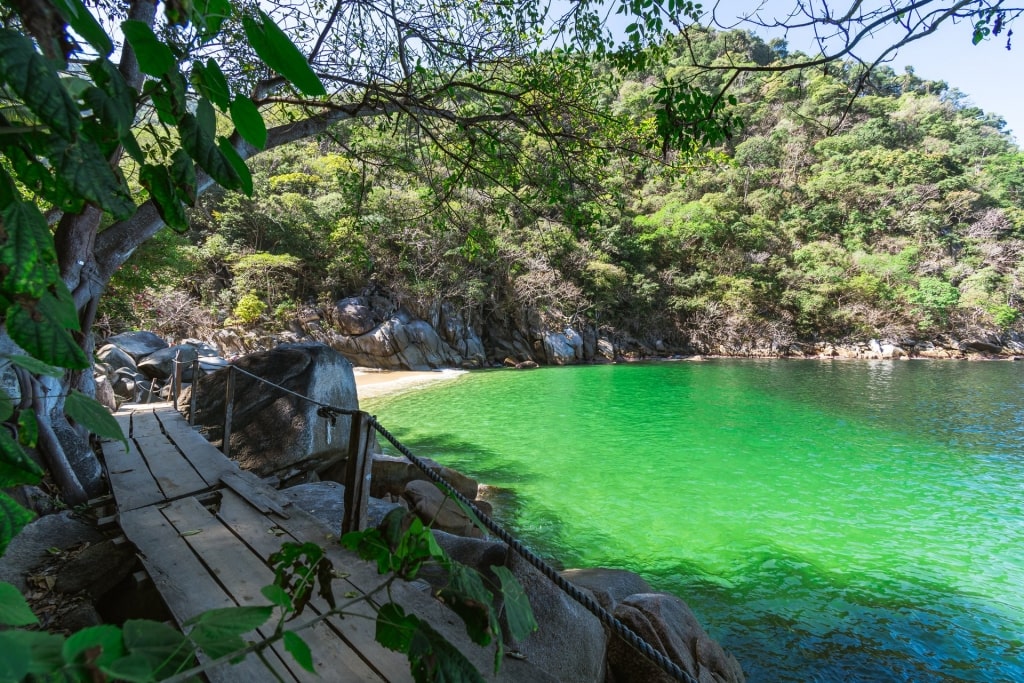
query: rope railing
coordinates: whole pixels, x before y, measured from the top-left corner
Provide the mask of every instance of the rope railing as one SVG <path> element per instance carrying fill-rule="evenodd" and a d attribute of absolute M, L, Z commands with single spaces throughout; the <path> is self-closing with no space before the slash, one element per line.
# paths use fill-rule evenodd
<path fill-rule="evenodd" d="M 592 596 L 567 580 L 552 566 L 528 548 L 491 518 L 479 510 L 476 505 L 401 442 L 373 416 L 363 411 L 332 406 L 296 392 L 234 365 L 229 365 L 225 370 L 230 385 L 233 372 L 239 372 L 276 390 L 317 406 L 319 416 L 333 421 L 338 416 L 353 416 L 353 427 L 350 439 L 361 439 L 357 426 L 368 425 L 385 439 L 453 499 L 470 512 L 481 524 L 522 558 L 629 644 L 674 679 L 683 683 L 699 683 L 696 679 L 600 605 Z M 190 420 L 195 417 L 195 398 L 197 391 L 192 390 Z M 198 377 L 198 360 L 193 361 L 193 388 Z M 175 372 L 175 388 L 180 391 L 181 385 L 180 369 Z M 229 428 L 225 430 L 223 452 L 228 453 L 227 439 L 231 436 Z M 351 480 L 356 476 L 351 466 L 346 480 Z M 346 485 L 346 499 L 352 494 L 353 487 Z M 226 415 L 230 415 L 230 405 L 225 405 Z M 175 402 L 177 407 L 177 391 L 173 391 Z M 177 357 L 174 362 L 179 365 Z"/>

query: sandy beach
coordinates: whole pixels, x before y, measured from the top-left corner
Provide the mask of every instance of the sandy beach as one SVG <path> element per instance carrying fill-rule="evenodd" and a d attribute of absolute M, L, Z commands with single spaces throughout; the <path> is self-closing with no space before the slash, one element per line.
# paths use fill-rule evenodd
<path fill-rule="evenodd" d="M 388 371 L 365 368 L 355 368 L 354 372 L 358 395 L 359 399 L 368 399 L 417 388 L 423 385 L 440 381 L 450 381 L 456 379 L 467 372 L 463 370 L 413 371 Z"/>

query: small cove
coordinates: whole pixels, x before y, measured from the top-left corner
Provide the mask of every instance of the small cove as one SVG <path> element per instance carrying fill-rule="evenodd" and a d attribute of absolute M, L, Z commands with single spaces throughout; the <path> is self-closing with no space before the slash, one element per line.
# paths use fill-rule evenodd
<path fill-rule="evenodd" d="M 699 363 L 655 363 L 472 373 L 453 381 L 363 403 L 416 452 L 462 470 L 503 491 L 497 499 L 499 520 L 537 551 L 567 566 L 615 566 L 637 571 L 658 588 L 683 596 L 713 636 L 738 657 L 751 681 L 874 681 L 878 680 L 991 681 L 1024 679 L 1024 456 L 1024 365 L 1005 363 L 754 361 L 716 360 Z"/>

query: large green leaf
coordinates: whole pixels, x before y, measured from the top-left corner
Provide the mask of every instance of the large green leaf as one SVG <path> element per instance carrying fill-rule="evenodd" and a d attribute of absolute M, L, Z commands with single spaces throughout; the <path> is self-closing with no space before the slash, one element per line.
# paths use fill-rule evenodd
<path fill-rule="evenodd" d="M 66 140 L 74 139 L 81 124 L 80 112 L 61 82 L 60 78 L 43 56 L 36 51 L 32 41 L 19 33 L 8 29 L 0 29 L 0 79 L 9 86 L 28 108 L 56 133 Z"/>
<path fill-rule="evenodd" d="M 211 610 L 189 620 L 185 625 L 194 625 L 188 636 L 210 657 L 215 659 L 244 649 L 246 645 L 241 636 L 263 625 L 272 616 L 273 606 L 234 607 Z"/>
<path fill-rule="evenodd" d="M 204 43 L 217 35 L 223 22 L 231 12 L 231 6 L 229 0 L 193 0 L 192 22 L 199 28 L 201 41 Z"/>
<path fill-rule="evenodd" d="M 80 0 L 51 0 L 53 5 L 75 32 L 87 41 L 103 56 L 109 55 L 113 50 L 113 44 L 106 32 Z"/>
<path fill-rule="evenodd" d="M 503 600 L 505 618 L 512 638 L 517 641 L 521 641 L 537 630 L 538 626 L 528 598 L 521 584 L 507 567 L 496 565 L 491 568 L 499 578 Z"/>
<path fill-rule="evenodd" d="M 197 177 L 192 159 L 184 149 L 177 148 L 172 155 L 172 164 L 170 170 L 172 181 L 182 202 L 193 205 L 197 198 Z"/>
<path fill-rule="evenodd" d="M 135 212 L 136 208 L 126 184 L 120 177 L 116 175 L 97 144 L 90 140 L 79 138 L 76 142 L 67 146 L 56 164 L 60 176 L 77 195 L 109 212 L 119 219 L 128 218 Z"/>
<path fill-rule="evenodd" d="M 0 264 L 6 267 L 7 273 L 2 282 L 3 290 L 35 297 L 41 296 L 49 285 L 59 278 L 59 273 L 53 239 L 46 222 L 45 218 L 33 202 L 15 201 L 5 207 L 2 213 L 3 225 L 6 232 L 6 241 L 0 244 Z"/>
<path fill-rule="evenodd" d="M 8 644 L 29 656 L 29 664 L 27 673 L 40 676 L 40 680 L 51 680 L 52 673 L 62 667 L 64 663 L 61 654 L 65 638 L 60 635 L 36 631 L 18 630 L 11 630 L 2 634 L 6 641 L 0 645 L 0 653 L 6 653 Z M 0 680 L 5 680 L 1 675 Z"/>
<path fill-rule="evenodd" d="M 465 624 L 467 633 L 474 642 L 480 645 L 489 645 L 496 635 L 500 635 L 498 622 L 492 605 L 493 595 L 485 586 L 479 572 L 460 563 L 452 562 L 449 566 L 449 583 L 438 593 L 441 600 L 460 616 Z"/>
<path fill-rule="evenodd" d="M 308 96 L 326 96 L 326 89 L 298 48 L 265 12 L 259 11 L 260 21 L 248 16 L 244 17 L 243 24 L 246 35 L 257 54 L 265 63 L 294 85 L 299 91 Z"/>
<path fill-rule="evenodd" d="M 193 648 L 190 640 L 179 631 L 163 623 L 145 620 L 127 620 L 122 627 L 124 643 L 130 655 L 147 658 L 154 672 L 162 677 L 191 666 L 194 661 Z"/>
<path fill-rule="evenodd" d="M 206 97 L 222 111 L 226 111 L 230 101 L 230 92 L 228 84 L 222 72 L 216 62 L 211 57 L 205 65 L 198 61 L 193 64 L 191 79 L 202 96 Z"/>
<path fill-rule="evenodd" d="M 238 96 L 230 103 L 230 112 L 232 120 L 241 136 L 258 149 L 263 149 L 267 140 L 267 129 L 264 121 L 257 107 L 248 97 Z"/>
<path fill-rule="evenodd" d="M 228 161 L 239 177 L 240 187 L 241 191 L 248 196 L 253 195 L 253 181 L 251 173 L 246 163 L 238 153 L 230 141 L 222 136 L 218 138 L 218 147 L 223 155 Z"/>
<path fill-rule="evenodd" d="M 0 422 L 4 422 L 13 415 L 14 409 L 14 402 L 13 400 L 6 390 L 0 387 Z"/>
<path fill-rule="evenodd" d="M 9 543 L 21 530 L 27 524 L 34 519 L 35 515 L 21 506 L 0 490 L 0 556 L 4 553 Z"/>
<path fill-rule="evenodd" d="M 64 643 L 62 650 L 62 656 L 67 664 L 84 664 L 90 666 L 106 666 L 125 655 L 121 629 L 113 625 L 105 624 L 84 628 L 71 635 Z"/>
<path fill-rule="evenodd" d="M 121 441 L 127 450 L 128 443 L 121 428 L 105 406 L 94 399 L 75 389 L 71 389 L 65 400 L 65 413 L 92 433 L 105 438 Z"/>
<path fill-rule="evenodd" d="M 10 583 L 0 581 L 0 625 L 9 626 L 25 626 L 39 623 L 37 618 L 18 589 Z"/>
<path fill-rule="evenodd" d="M 142 168 L 139 175 L 140 182 L 149 192 L 160 215 L 171 228 L 179 232 L 187 231 L 188 227 L 187 215 L 167 168 L 163 166 L 146 164 Z"/>
<path fill-rule="evenodd" d="M 386 603 L 379 608 L 376 623 L 375 639 L 386 648 L 399 652 L 407 653 L 415 630 L 419 622 L 418 618 L 413 615 L 407 615 L 401 606 L 395 603 Z"/>
<path fill-rule="evenodd" d="M 58 299 L 49 292 L 35 302 L 27 301 L 13 304 L 7 311 L 7 324 L 8 332 L 13 340 L 30 354 L 50 364 L 71 369 L 84 369 L 89 367 L 89 361 L 68 330 L 66 324 L 69 304 L 71 316 L 75 316 L 74 306 Z"/>
<path fill-rule="evenodd" d="M 12 638 L 10 633 L 0 632 L 0 681 L 9 682 L 15 682 L 23 680 L 30 673 L 31 657 L 30 653 L 21 647 L 16 638 Z M 0 590 L 6 584 L 0 584 Z M 0 604 L 0 610 L 2 610 L 2 604 Z"/>
<path fill-rule="evenodd" d="M 122 30 L 127 40 L 135 52 L 139 67 L 142 72 L 155 77 L 159 77 L 176 68 L 176 61 L 170 48 L 159 40 L 149 25 L 141 21 L 127 20 L 122 23 Z"/>
<path fill-rule="evenodd" d="M 285 631 L 283 634 L 283 641 L 285 648 L 302 667 L 311 673 L 315 673 L 315 669 L 311 651 L 307 643 L 296 633 L 292 631 Z"/>
<path fill-rule="evenodd" d="M 215 138 L 217 130 L 216 123 L 216 114 L 212 104 L 207 97 L 202 97 L 196 102 L 195 111 L 196 118 L 205 134 L 211 138 Z"/>
<path fill-rule="evenodd" d="M 184 149 L 188 152 L 189 156 L 219 184 L 228 189 L 240 189 L 242 184 L 241 179 L 231 162 L 227 159 L 212 138 L 205 133 L 194 115 L 187 113 L 181 118 L 179 125 L 179 131 Z"/>
<path fill-rule="evenodd" d="M 427 623 L 420 621 L 413 634 L 408 653 L 414 680 L 418 683 L 484 683 L 484 678 L 457 648 L 450 643 Z"/>
<path fill-rule="evenodd" d="M 0 488 L 6 488 L 23 484 L 33 484 L 39 481 L 44 473 L 40 466 L 30 458 L 18 442 L 10 435 L 6 429 L 0 429 Z"/>

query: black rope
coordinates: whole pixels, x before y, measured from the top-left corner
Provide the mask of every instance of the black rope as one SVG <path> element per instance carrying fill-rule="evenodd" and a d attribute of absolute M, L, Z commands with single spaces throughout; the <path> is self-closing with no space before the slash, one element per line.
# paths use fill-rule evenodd
<path fill-rule="evenodd" d="M 525 560 L 642 654 L 677 681 L 684 683 L 699 683 L 696 679 L 661 652 L 653 647 L 594 600 L 590 594 L 586 593 L 560 575 L 554 568 L 526 547 L 522 543 L 480 510 L 432 468 L 395 437 L 372 415 L 364 413 L 370 425 L 425 474 L 431 480 L 438 485 L 451 497 L 470 510 L 486 528 Z M 251 373 L 232 364 L 225 369 L 238 371 L 269 386 L 318 406 L 317 415 L 335 422 L 338 415 L 353 415 L 362 411 L 335 407 L 315 400 Z"/>

